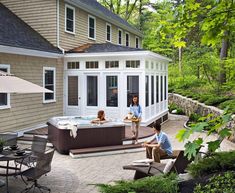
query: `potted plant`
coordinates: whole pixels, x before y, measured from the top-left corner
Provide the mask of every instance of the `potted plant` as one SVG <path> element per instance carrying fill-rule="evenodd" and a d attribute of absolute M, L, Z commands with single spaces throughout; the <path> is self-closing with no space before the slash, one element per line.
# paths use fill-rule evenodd
<path fill-rule="evenodd" d="M 1 138 L 0 139 L 0 152 L 4 151 L 3 150 L 3 147 L 5 143 L 5 140 Z"/>

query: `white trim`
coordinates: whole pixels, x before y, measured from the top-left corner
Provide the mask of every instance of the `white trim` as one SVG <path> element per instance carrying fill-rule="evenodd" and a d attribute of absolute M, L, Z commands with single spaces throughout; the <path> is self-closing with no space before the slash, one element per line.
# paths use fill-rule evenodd
<path fill-rule="evenodd" d="M 108 23 L 106 23 L 106 41 L 108 42 L 112 42 L 112 25 Z M 108 34 L 107 30 L 107 26 L 111 27 L 110 28 L 110 40 L 107 40 L 107 34 Z"/>
<path fill-rule="evenodd" d="M 22 48 L 7 46 L 0 45 L 0 53 L 5 53 L 14 54 L 30 56 L 42 57 L 47 58 L 58 58 L 63 57 L 63 54 L 48 52 L 35 50 Z"/>
<path fill-rule="evenodd" d="M 137 36 L 135 36 L 135 48 L 140 48 L 140 38 Z M 138 47 L 136 47 L 136 41 L 138 38 Z"/>
<path fill-rule="evenodd" d="M 126 47 L 130 47 L 130 33 L 129 32 L 125 32 L 125 45 Z M 126 45 L 127 41 L 126 35 L 128 35 L 128 45 Z"/>
<path fill-rule="evenodd" d="M 144 56 L 147 57 L 157 58 L 164 61 L 168 61 L 168 62 L 172 61 L 172 60 L 164 56 L 154 53 L 150 51 L 143 51 L 139 50 L 141 51 L 134 51 L 116 52 L 111 52 L 93 53 L 68 53 L 64 55 L 64 58 L 73 58 L 80 57 L 78 58 L 95 57 L 120 57 L 118 56 L 122 57 L 124 56 L 131 57 L 139 57 L 143 58 Z"/>
<path fill-rule="evenodd" d="M 117 44 L 120 45 L 124 44 L 123 43 L 123 30 L 119 28 L 118 27 L 117 40 Z M 121 31 L 121 44 L 119 42 L 119 31 Z"/>
<path fill-rule="evenodd" d="M 96 40 L 96 18 L 94 16 L 90 15 L 88 15 L 88 39 L 95 40 Z M 89 36 L 91 35 L 89 34 L 90 30 L 90 18 L 94 19 L 94 38 Z"/>
<path fill-rule="evenodd" d="M 7 105 L 2 105 L 0 106 L 0 110 L 4 109 L 8 109 L 11 108 L 10 101 L 10 94 L 8 93 L 4 93 L 2 94 L 7 94 Z M 7 73 L 10 73 L 10 64 L 0 64 L 0 68 L 8 70 L 7 71 Z"/>
<path fill-rule="evenodd" d="M 69 33 L 74 35 L 75 33 L 75 15 L 76 11 L 75 13 L 75 8 L 67 4 L 65 4 L 65 32 Z M 72 32 L 67 30 L 67 8 L 71 9 L 72 11 L 73 9 L 73 31 Z"/>
<path fill-rule="evenodd" d="M 56 68 L 54 67 L 43 67 L 43 86 L 45 89 L 45 72 L 46 70 L 50 70 L 53 71 L 54 74 L 53 79 L 54 77 L 53 83 L 54 81 L 54 88 L 53 93 L 54 99 L 50 100 L 45 100 L 45 94 L 47 93 L 43 93 L 43 103 L 49 103 L 56 102 Z"/>

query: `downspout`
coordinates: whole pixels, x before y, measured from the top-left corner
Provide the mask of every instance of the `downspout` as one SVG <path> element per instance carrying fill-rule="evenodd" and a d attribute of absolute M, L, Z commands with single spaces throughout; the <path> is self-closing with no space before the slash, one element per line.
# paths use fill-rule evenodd
<path fill-rule="evenodd" d="M 59 1 L 61 0 L 57 0 L 57 47 L 61 50 L 64 55 L 65 51 L 61 46 L 60 48 L 60 34 L 59 29 L 60 31 L 60 27 L 59 23 L 60 25 L 59 15 L 59 11 L 60 7 L 58 6 L 60 6 Z"/>

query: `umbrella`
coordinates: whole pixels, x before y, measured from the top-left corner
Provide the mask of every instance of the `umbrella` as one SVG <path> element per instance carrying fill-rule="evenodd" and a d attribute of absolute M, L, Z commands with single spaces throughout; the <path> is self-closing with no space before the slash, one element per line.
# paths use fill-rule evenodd
<path fill-rule="evenodd" d="M 23 79 L 17 77 L 12 74 L 6 73 L 7 72 L 0 71 L 0 93 L 53 93 L 53 91 L 49 90 L 37 85 Z"/>

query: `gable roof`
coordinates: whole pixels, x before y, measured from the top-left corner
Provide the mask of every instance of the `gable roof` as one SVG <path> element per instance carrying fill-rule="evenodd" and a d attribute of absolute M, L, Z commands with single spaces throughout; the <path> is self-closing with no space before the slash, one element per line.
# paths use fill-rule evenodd
<path fill-rule="evenodd" d="M 110 23 L 112 23 L 116 25 L 121 28 L 125 29 L 130 32 L 134 33 L 134 34 L 142 37 L 143 35 L 138 29 L 131 25 L 125 20 L 123 19 L 119 16 L 115 14 L 114 13 L 103 6 L 96 0 L 66 0 L 64 1 L 79 7 L 82 9 L 83 9 L 91 14 L 101 18 Z"/>
<path fill-rule="evenodd" d="M 143 49 L 133 48 L 120 45 L 118 45 L 110 43 L 100 43 L 94 44 L 89 43 L 85 44 L 76 48 L 70 50 L 65 53 L 94 53 L 111 52 L 121 52 L 138 51 L 146 51 Z"/>
<path fill-rule="evenodd" d="M 54 46 L 37 32 L 18 17 L 7 8 L 1 3 L 0 4 L 0 45 L 14 47 L 28 49 L 46 52 L 58 53 L 58 54 L 62 53 L 59 49 Z"/>

